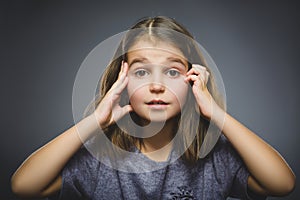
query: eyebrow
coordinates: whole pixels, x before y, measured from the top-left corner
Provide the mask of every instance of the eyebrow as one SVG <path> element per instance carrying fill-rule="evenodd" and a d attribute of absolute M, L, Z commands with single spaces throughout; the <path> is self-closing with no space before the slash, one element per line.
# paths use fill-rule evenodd
<path fill-rule="evenodd" d="M 187 62 L 186 60 L 186 64 L 182 59 L 174 57 L 168 57 L 167 59 L 168 61 L 181 63 L 182 65 L 186 66 Z"/>
<path fill-rule="evenodd" d="M 134 60 L 130 63 L 129 68 L 134 64 L 137 63 L 147 63 L 145 62 L 149 60 L 148 59 L 143 57 L 139 57 L 139 58 L 132 59 Z"/>
<path fill-rule="evenodd" d="M 141 57 L 133 59 L 129 66 L 129 69 L 133 64 L 138 63 L 147 63 L 148 61 L 148 59 L 144 57 Z M 186 66 L 186 64 L 182 59 L 174 57 L 168 57 L 166 60 L 173 62 L 176 62 L 182 64 L 184 66 Z"/>

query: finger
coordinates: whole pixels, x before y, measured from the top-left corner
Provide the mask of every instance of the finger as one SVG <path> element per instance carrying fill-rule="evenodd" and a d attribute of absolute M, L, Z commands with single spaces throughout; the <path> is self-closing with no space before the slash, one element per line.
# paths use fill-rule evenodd
<path fill-rule="evenodd" d="M 195 83 L 194 84 L 199 81 L 202 81 L 200 77 L 196 75 L 192 74 L 194 75 L 189 75 L 186 79 L 187 81 L 191 81 Z"/>
<path fill-rule="evenodd" d="M 124 73 L 126 77 L 128 74 L 129 67 L 127 62 L 123 61 L 122 60 L 121 70 L 120 68 L 119 77 L 118 78 L 122 76 Z"/>
<path fill-rule="evenodd" d="M 124 61 L 124 65 L 123 63 L 124 67 L 123 65 L 123 72 L 126 74 L 124 75 L 128 75 L 129 67 L 128 63 Z"/>
<path fill-rule="evenodd" d="M 208 81 L 208 78 L 207 73 L 209 73 L 207 70 L 207 68 L 203 66 L 196 64 L 194 64 L 193 67 L 195 70 L 196 72 L 197 70 L 198 74 L 201 78 L 205 84 L 206 85 Z"/>
<path fill-rule="evenodd" d="M 116 86 L 115 90 L 115 94 L 120 95 L 122 92 L 126 87 L 128 83 L 128 77 L 124 75 L 121 75 L 125 77 L 121 79 L 120 80 L 120 81 L 118 85 Z"/>
<path fill-rule="evenodd" d="M 121 66 L 120 73 L 119 71 L 118 77 L 114 84 L 112 85 L 111 90 L 115 89 L 116 88 L 123 82 L 125 77 L 126 77 L 127 74 L 126 73 L 128 72 L 124 73 L 124 61 L 122 61 Z M 128 65 L 127 63 L 127 67 L 128 69 Z"/>
<path fill-rule="evenodd" d="M 113 120 L 116 121 L 117 121 L 125 115 L 132 111 L 133 111 L 133 109 L 131 105 L 125 105 L 127 106 L 123 106 L 120 110 L 119 108 L 118 111 L 114 112 L 113 115 Z"/>
<path fill-rule="evenodd" d="M 114 88 L 119 88 L 120 88 L 121 91 L 118 90 L 120 89 L 118 89 L 117 89 L 117 93 L 121 93 L 124 88 L 127 86 L 128 80 L 126 81 L 124 80 L 129 78 L 127 77 L 128 71 L 128 69 L 129 67 L 127 62 L 123 61 L 122 60 L 123 65 L 122 66 L 122 74 L 121 72 L 120 76 L 116 82 L 116 84 Z"/>
<path fill-rule="evenodd" d="M 133 111 L 133 109 L 131 105 L 125 105 L 125 107 L 124 105 L 122 109 L 124 112 L 124 114 L 126 114 Z"/>
<path fill-rule="evenodd" d="M 198 72 L 193 68 L 192 68 L 185 74 L 187 75 L 198 74 Z"/>
<path fill-rule="evenodd" d="M 114 90 L 120 86 L 124 80 L 126 76 L 126 75 L 123 74 L 125 73 L 121 74 L 120 74 L 118 78 L 115 82 L 110 89 L 110 90 Z"/>
<path fill-rule="evenodd" d="M 200 73 L 203 72 L 201 73 L 208 71 L 206 67 L 205 67 L 201 65 L 196 64 L 192 65 L 192 68 L 195 69 L 196 72 Z"/>
<path fill-rule="evenodd" d="M 205 68 L 197 68 L 199 69 L 192 68 L 187 74 L 187 76 L 189 76 L 193 75 L 198 76 L 201 81 L 202 79 L 202 82 L 206 84 L 208 80 L 206 73 L 207 71 L 206 72 Z M 188 81 L 186 80 L 185 80 L 186 82 Z"/>
<path fill-rule="evenodd" d="M 207 70 L 206 67 L 198 64 L 192 64 L 192 67 L 197 69 L 206 70 Z"/>
<path fill-rule="evenodd" d="M 207 85 L 209 78 L 210 74 L 207 70 L 206 72 L 206 76 L 205 83 Z"/>
<path fill-rule="evenodd" d="M 191 69 L 188 71 L 186 75 L 190 75 L 195 74 L 197 75 L 201 74 L 203 75 L 204 73 L 203 80 L 204 78 L 206 75 L 205 75 L 207 71 L 206 67 L 196 64 L 193 64 Z"/>
<path fill-rule="evenodd" d="M 123 72 L 124 64 L 124 60 L 122 60 L 120 70 L 118 76 L 119 78 Z"/>
<path fill-rule="evenodd" d="M 188 81 L 192 81 L 194 86 L 199 87 L 202 89 L 204 89 L 205 86 L 204 81 L 201 77 L 201 76 L 194 75 L 190 75 L 185 79 Z"/>

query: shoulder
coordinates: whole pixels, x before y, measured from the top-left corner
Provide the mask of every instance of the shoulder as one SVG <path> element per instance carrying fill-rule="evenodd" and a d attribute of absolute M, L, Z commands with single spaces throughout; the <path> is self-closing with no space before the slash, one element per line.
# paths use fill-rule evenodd
<path fill-rule="evenodd" d="M 240 160 L 240 157 L 237 152 L 232 145 L 224 135 L 221 135 L 218 141 L 210 154 L 211 154 L 210 156 L 220 157 L 223 160 L 228 160 L 228 159 L 233 161 L 236 160 Z"/>
<path fill-rule="evenodd" d="M 90 199 L 88 194 L 92 194 L 96 186 L 89 183 L 93 182 L 97 182 L 97 177 L 98 170 L 100 166 L 100 163 L 83 145 L 70 159 L 66 164 L 63 169 L 61 173 L 62 180 L 61 191 L 48 199 L 81 199 L 86 198 Z"/>
<path fill-rule="evenodd" d="M 212 164 L 214 168 L 222 169 L 225 170 L 225 169 L 230 171 L 234 174 L 239 168 L 243 167 L 244 164 L 241 158 L 237 152 L 232 145 L 224 135 L 221 135 L 218 141 L 215 146 L 209 154 L 201 161 L 207 162 Z"/>
<path fill-rule="evenodd" d="M 214 151 L 232 151 L 232 147 L 233 148 L 231 144 L 227 138 L 222 134 L 219 138 L 217 143 L 216 144 L 214 148 Z"/>
<path fill-rule="evenodd" d="M 87 173 L 91 173 L 97 169 L 99 168 L 100 163 L 83 145 L 72 157 L 68 162 L 65 167 L 65 173 L 72 173 L 76 174 L 76 173 L 80 174 Z"/>
<path fill-rule="evenodd" d="M 215 173 L 219 171 L 226 171 L 226 174 L 234 176 L 237 171 L 242 167 L 244 166 L 244 164 L 241 158 L 237 152 L 227 138 L 223 135 L 221 135 L 218 140 L 217 142 L 211 151 L 206 157 L 198 159 L 199 160 L 195 163 L 190 163 L 181 158 L 176 163 L 175 161 L 177 167 L 178 166 L 187 167 L 190 171 L 191 169 L 190 168 L 196 169 L 197 171 L 202 170 L 206 171 L 206 172 L 210 171 L 211 173 Z"/>

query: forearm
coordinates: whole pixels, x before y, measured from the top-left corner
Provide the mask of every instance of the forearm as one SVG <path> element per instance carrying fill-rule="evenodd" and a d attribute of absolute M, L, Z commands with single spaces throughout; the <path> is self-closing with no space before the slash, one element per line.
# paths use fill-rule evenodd
<path fill-rule="evenodd" d="M 91 115 L 69 129 L 39 149 L 26 159 L 23 163 L 18 169 L 15 173 L 12 178 L 12 187 L 15 192 L 20 195 L 25 196 L 39 196 L 49 185 L 53 181 L 58 177 L 61 171 L 67 162 L 82 145 L 82 141 L 85 140 L 98 128 L 97 123 L 93 115 Z"/>
<path fill-rule="evenodd" d="M 295 177 L 292 171 L 288 165 L 278 152 L 269 145 L 254 133 L 232 117 L 228 114 L 219 110 L 217 115 L 218 117 L 214 121 L 221 127 L 224 118 L 224 123 L 222 131 L 226 137 L 231 143 L 237 151 L 243 160 L 252 177 L 269 193 L 272 195 L 280 195 L 292 189 L 295 181 Z"/>

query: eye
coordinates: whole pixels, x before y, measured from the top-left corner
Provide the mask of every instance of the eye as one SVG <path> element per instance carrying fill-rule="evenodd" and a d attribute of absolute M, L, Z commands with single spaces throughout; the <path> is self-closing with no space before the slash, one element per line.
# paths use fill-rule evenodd
<path fill-rule="evenodd" d="M 140 78 L 142 78 L 149 75 L 149 72 L 143 69 L 138 69 L 140 70 L 135 71 L 134 75 L 135 73 L 135 77 L 136 76 Z"/>
<path fill-rule="evenodd" d="M 167 71 L 166 74 L 170 77 L 174 78 L 179 76 L 180 75 L 179 71 L 178 71 L 174 69 L 171 69 Z"/>

